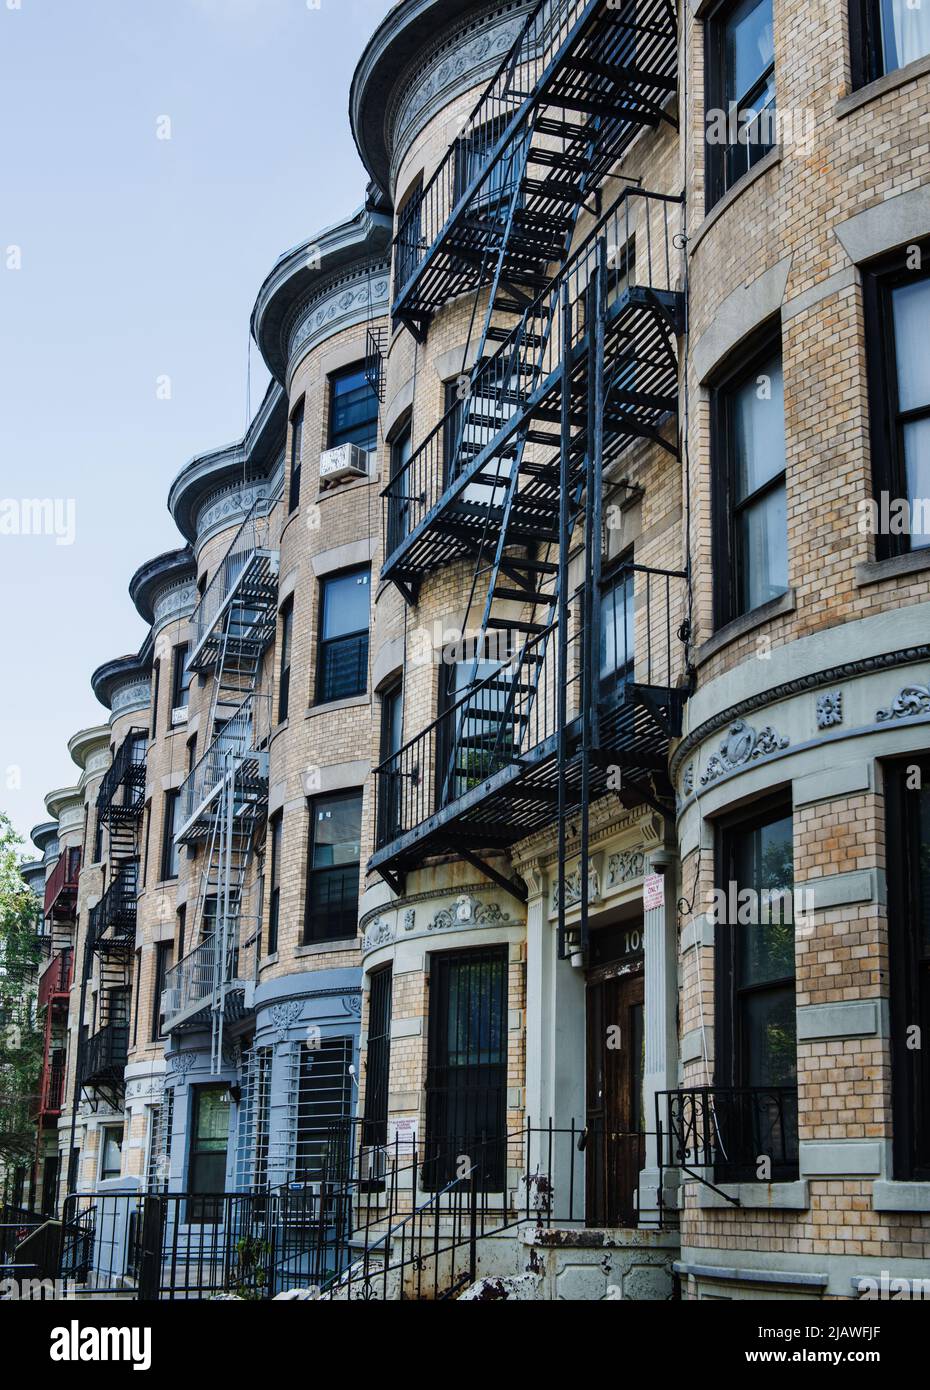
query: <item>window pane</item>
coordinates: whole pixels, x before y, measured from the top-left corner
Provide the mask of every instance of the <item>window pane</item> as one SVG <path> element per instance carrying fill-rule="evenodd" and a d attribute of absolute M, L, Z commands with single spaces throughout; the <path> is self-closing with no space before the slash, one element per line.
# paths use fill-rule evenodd
<path fill-rule="evenodd" d="M 195 1145 L 199 1151 L 220 1152 L 225 1153 L 228 1133 L 229 1113 L 228 1089 L 224 1087 L 206 1087 L 196 1090 L 196 1120 Z"/>
<path fill-rule="evenodd" d="M 737 519 L 737 549 L 741 611 L 748 612 L 786 592 L 788 586 L 786 492 L 783 486 L 765 495 L 762 499 L 746 508 Z"/>
<path fill-rule="evenodd" d="M 330 445 L 334 446 L 345 443 L 352 442 L 369 451 L 374 451 L 377 445 L 377 416 L 378 402 L 365 377 L 363 365 L 349 372 L 332 378 L 331 389 Z"/>
<path fill-rule="evenodd" d="M 633 599 L 633 575 L 627 575 L 602 597 L 601 609 L 600 658 L 600 674 L 603 679 L 633 664 L 635 645 L 635 621 Z"/>
<path fill-rule="evenodd" d="M 896 288 L 893 293 L 893 303 L 899 406 L 902 413 L 930 405 L 930 356 L 926 349 L 927 331 L 930 324 L 930 278 Z M 930 18 L 930 3 L 926 11 Z"/>
<path fill-rule="evenodd" d="M 792 1086 L 796 1084 L 796 1007 L 795 990 L 793 985 L 783 989 L 766 991 L 746 996 L 744 1020 L 749 1035 L 747 1085 L 755 1087 Z"/>
<path fill-rule="evenodd" d="M 369 577 L 368 570 L 344 575 L 325 581 L 323 602 L 322 635 L 325 640 L 367 630 L 369 625 Z"/>
<path fill-rule="evenodd" d="M 930 546 L 930 417 L 905 425 L 904 432 L 904 442 L 908 497 L 911 510 L 911 547 Z"/>
<path fill-rule="evenodd" d="M 741 101 L 747 96 L 774 61 L 774 48 L 772 0 L 744 0 L 735 8 L 727 23 L 726 42 L 726 97 L 728 102 Z"/>
<path fill-rule="evenodd" d="M 730 402 L 730 416 L 736 484 L 737 501 L 741 501 L 785 470 L 785 450 L 783 376 L 780 353 L 765 363 L 733 392 Z"/>
<path fill-rule="evenodd" d="M 331 801 L 314 803 L 313 868 L 326 868 L 339 865 L 358 864 L 360 857 L 360 828 L 362 799 L 360 795 Z"/>
<path fill-rule="evenodd" d="M 740 838 L 735 853 L 736 878 L 739 889 L 751 889 L 758 893 L 791 893 L 794 885 L 793 862 L 793 822 L 790 816 L 750 832 Z M 776 902 L 771 912 L 771 923 L 756 922 L 736 927 L 740 934 L 739 965 L 740 986 L 755 985 L 792 976 L 795 970 L 793 914 L 786 908 L 783 913 Z"/>
<path fill-rule="evenodd" d="M 930 5 L 924 4 L 914 5 L 913 0 L 882 0 L 882 35 L 885 72 L 891 71 L 930 54 Z"/>
<path fill-rule="evenodd" d="M 920 857 L 918 882 L 915 891 L 920 928 L 918 951 L 923 956 L 925 965 L 930 965 L 930 787 L 924 786 L 918 794 L 910 790 L 907 795 L 919 797 L 917 814 L 919 826 Z"/>

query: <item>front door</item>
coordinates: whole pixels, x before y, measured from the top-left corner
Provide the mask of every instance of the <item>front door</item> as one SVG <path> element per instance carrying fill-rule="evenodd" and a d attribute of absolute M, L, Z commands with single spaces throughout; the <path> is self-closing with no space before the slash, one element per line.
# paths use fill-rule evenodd
<path fill-rule="evenodd" d="M 587 1088 L 585 1149 L 586 1161 L 586 1223 L 596 1227 L 628 1227 L 637 1225 L 639 1175 L 646 1157 L 642 1105 L 644 1036 L 644 981 L 641 958 L 631 967 L 607 967 L 592 971 L 587 984 Z"/>

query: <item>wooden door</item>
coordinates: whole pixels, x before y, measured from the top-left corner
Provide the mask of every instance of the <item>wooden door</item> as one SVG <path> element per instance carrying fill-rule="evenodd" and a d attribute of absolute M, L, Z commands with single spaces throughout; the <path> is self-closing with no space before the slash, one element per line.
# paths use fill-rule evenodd
<path fill-rule="evenodd" d="M 642 1104 L 644 1025 L 644 982 L 641 970 L 588 981 L 587 992 L 586 1221 L 590 1227 L 635 1226 L 638 1220 L 637 1201 L 639 1175 L 644 1161 L 644 1148 Z"/>

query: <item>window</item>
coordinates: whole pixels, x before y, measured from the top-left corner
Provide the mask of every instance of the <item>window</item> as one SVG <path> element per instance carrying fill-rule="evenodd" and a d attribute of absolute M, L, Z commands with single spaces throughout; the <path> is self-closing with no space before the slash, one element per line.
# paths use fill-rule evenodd
<path fill-rule="evenodd" d="M 198 1086 L 193 1088 L 192 1138 L 189 1165 L 188 1190 L 196 1194 L 209 1194 L 222 1193 L 225 1189 L 226 1162 L 229 1124 L 229 1091 L 226 1085 L 216 1086 Z M 222 1213 L 221 1203 L 202 1199 L 188 1203 L 187 1220 L 193 1224 L 220 1221 Z"/>
<path fill-rule="evenodd" d="M 290 672 L 291 666 L 293 625 L 293 598 L 289 598 L 281 608 L 280 667 L 278 698 L 278 721 L 282 724 L 288 717 L 289 705 Z"/>
<path fill-rule="evenodd" d="M 707 20 L 705 61 L 707 74 L 705 124 L 708 211 L 742 175 L 755 165 L 775 144 L 775 61 L 772 0 L 732 0 L 719 6 Z"/>
<path fill-rule="evenodd" d="M 412 439 L 411 424 L 409 419 L 391 443 L 390 461 L 391 471 L 391 487 L 388 517 L 388 534 L 387 541 L 388 553 L 392 553 L 403 541 L 410 529 L 410 480 L 405 471 L 412 455 Z"/>
<path fill-rule="evenodd" d="M 715 494 L 714 541 L 715 618 L 717 627 L 785 593 L 788 587 L 787 520 L 783 380 L 780 347 L 774 348 L 770 338 L 749 368 L 724 381 L 712 394 L 712 447 Z"/>
<path fill-rule="evenodd" d="M 486 123 L 478 129 L 458 139 L 455 148 L 454 194 L 456 202 L 464 196 L 472 182 L 488 167 L 488 173 L 470 199 L 469 209 L 472 213 L 503 214 L 523 178 L 526 137 L 518 134 L 489 167 L 494 148 L 504 133 L 512 116 L 505 115 Z"/>
<path fill-rule="evenodd" d="M 337 796 L 316 799 L 310 803 L 310 837 L 304 942 L 349 938 L 357 933 L 362 791 L 353 791 Z"/>
<path fill-rule="evenodd" d="M 269 919 L 267 945 L 267 954 L 274 954 L 278 948 L 278 939 L 281 879 L 281 860 L 283 829 L 283 815 L 279 813 L 270 822 L 270 880 Z"/>
<path fill-rule="evenodd" d="M 457 952 L 438 952 L 431 957 L 424 1187 L 441 1187 L 455 1176 L 458 1157 L 464 1154 L 479 1166 L 482 1185 L 493 1190 L 503 1184 L 506 1123 L 507 1020 L 507 946 L 497 946 Z"/>
<path fill-rule="evenodd" d="M 930 545 L 930 359 L 925 348 L 927 325 L 930 320 L 930 273 L 908 269 L 908 252 L 902 252 L 874 264 L 863 275 L 869 360 L 873 484 L 876 504 L 876 553 L 880 559 Z M 928 265 L 930 244 L 923 244 L 919 263 Z"/>
<path fill-rule="evenodd" d="M 300 503 L 302 442 L 305 404 L 302 399 L 291 418 L 291 436 L 289 492 L 288 509 L 290 513 L 296 510 Z"/>
<path fill-rule="evenodd" d="M 392 968 L 388 966 L 373 973 L 370 982 L 367 1051 L 365 1078 L 364 1124 L 363 1144 L 368 1145 L 384 1145 L 387 1141 L 390 1053 L 390 1038 L 392 1003 Z"/>
<path fill-rule="evenodd" d="M 319 657 L 317 679 L 317 702 L 323 703 L 364 694 L 367 688 L 368 666 L 370 586 L 368 568 L 322 580 Z"/>
<path fill-rule="evenodd" d="M 764 1155 L 771 1159 L 773 1178 L 790 1176 L 797 1163 L 797 1063 L 793 838 L 791 809 L 777 805 L 721 827 L 717 850 L 717 887 L 727 905 L 715 930 L 717 1018 L 715 1080 L 730 1142 L 726 1162 L 744 1171 L 747 1179 L 755 1178 L 757 1158 Z M 739 909 L 731 915 L 731 905 L 739 903 Z"/>
<path fill-rule="evenodd" d="M 470 429 L 466 440 L 464 427 L 469 403 L 470 378 L 464 374 L 444 384 L 443 464 L 444 472 L 444 487 L 449 487 L 469 461 L 461 455 L 468 452 L 476 445 L 478 449 L 493 436 L 494 431 Z"/>
<path fill-rule="evenodd" d="M 123 1134 L 122 1126 L 103 1126 L 100 1131 L 100 1179 L 104 1181 L 121 1177 L 121 1153 Z"/>
<path fill-rule="evenodd" d="M 423 248 L 421 240 L 422 180 L 418 179 L 414 187 L 398 210 L 397 221 L 397 234 L 395 260 L 395 275 L 394 294 L 395 298 L 405 286 L 417 268 Z"/>
<path fill-rule="evenodd" d="M 177 959 L 180 961 L 185 956 L 186 934 L 186 926 L 187 904 L 182 904 L 177 911 Z"/>
<path fill-rule="evenodd" d="M 437 805 L 447 805 L 473 788 L 511 761 L 514 755 L 516 716 L 509 694 L 512 677 L 483 686 L 505 663 L 506 655 L 499 660 L 475 660 L 473 643 L 471 651 L 458 653 L 446 649 L 440 673 L 439 707 L 442 718 L 437 731 L 436 787 Z M 468 690 L 479 686 L 472 700 L 463 699 Z"/>
<path fill-rule="evenodd" d="M 616 574 L 606 580 L 602 589 L 600 615 L 600 676 L 602 697 L 606 697 L 633 677 L 635 646 L 634 572 L 627 563 L 622 566 Z"/>
<path fill-rule="evenodd" d="M 187 664 L 190 649 L 186 643 L 175 647 L 173 658 L 172 677 L 172 694 L 169 720 L 172 725 L 186 719 L 192 675 Z"/>
<path fill-rule="evenodd" d="M 104 826 L 98 811 L 96 818 L 94 838 L 93 857 L 93 863 L 99 863 L 103 861 L 104 848 Z"/>
<path fill-rule="evenodd" d="M 179 849 L 174 839 L 180 793 L 177 789 L 165 793 L 161 866 L 161 880 L 172 879 L 178 877 L 180 857 Z"/>
<path fill-rule="evenodd" d="M 327 1155 L 332 1145 L 334 1128 L 349 1117 L 351 1104 L 351 1084 L 349 1069 L 352 1059 L 352 1039 L 347 1037 L 323 1038 L 315 1046 L 301 1045 L 298 1086 L 295 1180 L 301 1182 L 318 1180 L 326 1174 Z"/>
<path fill-rule="evenodd" d="M 358 364 L 331 375 L 330 383 L 329 448 L 350 442 L 369 452 L 375 452 L 377 447 L 378 399 L 366 380 L 363 364 Z"/>
<path fill-rule="evenodd" d="M 158 715 L 160 688 L 160 678 L 161 664 L 160 660 L 156 660 L 153 667 L 151 729 L 156 730 L 160 727 L 158 723 Z"/>
<path fill-rule="evenodd" d="M 853 68 L 853 86 L 858 87 L 920 59 L 930 55 L 930 8 L 925 4 L 915 4 L 913 0 L 850 0 L 850 43 Z"/>
<path fill-rule="evenodd" d="M 167 973 L 172 964 L 173 948 L 173 942 L 156 942 L 155 947 L 155 969 L 154 973 L 150 1041 L 155 1042 L 160 1038 L 162 1032 L 161 1023 L 161 997 L 165 987 Z"/>
<path fill-rule="evenodd" d="M 930 1034 L 930 761 L 909 759 L 908 765 L 886 769 L 886 789 L 891 995 L 891 1023 L 893 1078 L 893 1151 L 894 1175 L 898 1180 L 930 1181 L 930 1071 L 926 1059 L 926 1039 Z M 914 1047 L 914 1025 L 920 1028 L 924 1047 Z M 919 786 L 914 771 L 919 768 Z"/>
<path fill-rule="evenodd" d="M 381 707 L 381 736 L 380 753 L 382 765 L 392 759 L 391 765 L 385 769 L 379 780 L 379 843 L 385 843 L 397 833 L 402 823 L 402 807 L 403 785 L 402 769 L 396 757 L 403 745 L 403 682 L 398 682 L 383 692 Z"/>

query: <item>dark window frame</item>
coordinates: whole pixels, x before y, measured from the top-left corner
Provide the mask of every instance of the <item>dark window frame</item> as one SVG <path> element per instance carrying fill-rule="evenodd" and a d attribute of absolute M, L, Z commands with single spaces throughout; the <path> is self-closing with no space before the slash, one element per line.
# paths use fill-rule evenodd
<path fill-rule="evenodd" d="M 177 813 L 180 802 L 180 789 L 169 789 L 164 793 L 163 808 L 162 839 L 160 869 L 160 882 L 171 881 L 179 877 L 180 865 L 180 852 L 174 843 L 174 833 L 177 826 Z M 172 812 L 169 816 L 169 806 Z"/>
<path fill-rule="evenodd" d="M 388 964 L 370 973 L 364 1108 L 363 1109 L 364 1144 L 382 1146 L 387 1144 L 393 976 L 392 964 Z"/>
<path fill-rule="evenodd" d="M 281 630 L 279 639 L 280 665 L 278 685 L 278 723 L 282 724 L 289 718 L 290 681 L 293 645 L 294 596 L 290 595 L 280 607 Z"/>
<path fill-rule="evenodd" d="M 378 418 L 378 397 L 371 389 L 365 377 L 365 360 L 360 360 L 330 373 L 327 380 L 327 449 L 333 449 L 347 443 L 356 443 L 359 448 L 371 454 L 377 451 Z M 371 442 L 371 447 L 349 438 L 350 434 L 358 431 L 362 427 L 357 425 L 337 431 L 335 424 L 336 404 L 338 392 L 337 388 L 341 383 L 355 378 L 359 379 L 359 389 L 364 388 L 367 397 L 372 402 L 372 415 L 368 424 L 372 427 L 367 439 Z"/>
<path fill-rule="evenodd" d="M 862 268 L 862 276 L 869 403 L 870 443 L 873 498 L 878 502 L 883 491 L 893 500 L 909 496 L 902 428 L 903 423 L 919 418 L 930 418 L 930 406 L 911 412 L 900 412 L 893 302 L 893 290 L 909 284 L 930 280 L 930 238 L 923 238 L 871 262 Z M 910 535 L 883 534 L 880 530 L 875 537 L 875 557 L 881 560 L 912 552 Z M 923 270 L 908 270 L 907 259 L 914 246 L 919 248 Z"/>
<path fill-rule="evenodd" d="M 288 450 L 290 469 L 288 489 L 288 514 L 292 513 L 299 508 L 301 491 L 303 436 L 305 420 L 305 397 L 302 397 L 291 413 L 289 421 L 290 434 L 289 451 Z"/>
<path fill-rule="evenodd" d="M 167 973 L 170 968 L 174 945 L 173 941 L 159 941 L 154 944 L 154 964 L 152 1006 L 149 1042 L 157 1042 L 162 1036 L 160 1003 Z"/>
<path fill-rule="evenodd" d="M 193 674 L 187 666 L 187 661 L 190 654 L 190 645 L 185 642 L 174 647 L 172 659 L 171 700 L 168 715 L 168 727 L 172 727 L 175 710 L 189 708 L 189 695 Z"/>
<path fill-rule="evenodd" d="M 889 905 L 888 913 L 892 1066 L 893 1166 L 895 1180 L 930 1182 L 930 1069 L 927 1065 L 925 1049 L 908 1048 L 908 1029 L 917 1023 L 924 1041 L 930 1034 L 930 943 L 924 952 L 920 938 L 920 825 L 906 799 L 922 793 L 906 788 L 910 768 L 920 767 L 923 789 L 930 787 L 930 758 L 911 757 L 907 761 L 885 765 L 886 846 Z"/>
<path fill-rule="evenodd" d="M 898 64 L 888 67 L 884 42 L 881 9 L 881 0 L 849 0 L 849 35 L 852 90 L 857 90 L 890 73 L 899 71 L 910 64 Z"/>
<path fill-rule="evenodd" d="M 726 95 L 726 35 L 728 18 L 742 0 L 718 0 L 717 5 L 704 16 L 705 108 L 705 212 L 709 213 L 725 194 L 768 153 L 772 146 L 760 143 L 746 147 L 749 151 L 746 168 L 731 177 L 728 168 L 730 144 L 711 144 L 707 139 L 706 112 L 728 110 Z M 746 109 L 754 96 L 764 90 L 770 76 L 777 77 L 777 53 L 772 62 L 735 104 L 737 112 Z"/>
<path fill-rule="evenodd" d="M 219 1093 L 229 1090 L 225 1083 L 204 1083 L 191 1086 L 190 1119 L 190 1144 L 187 1160 L 187 1191 L 192 1194 L 187 1204 L 186 1219 L 191 1224 L 212 1224 L 222 1219 L 222 1201 L 213 1197 L 213 1193 L 223 1193 L 227 1186 L 225 1174 L 229 1155 L 229 1136 L 228 1127 L 224 1149 L 202 1147 L 208 1143 L 216 1143 L 199 1136 L 200 1109 L 203 1096 L 212 1091 Z M 222 1182 L 218 1188 L 213 1187 L 201 1189 L 197 1187 L 200 1160 L 214 1156 L 222 1152 L 224 1161 Z"/>
<path fill-rule="evenodd" d="M 392 435 L 389 444 L 390 479 L 392 486 L 404 471 L 413 453 L 412 437 L 412 415 L 408 412 Z M 405 493 L 400 496 L 391 495 L 388 517 L 387 553 L 391 554 L 403 541 L 409 532 L 410 497 Z M 405 441 L 408 446 L 409 452 L 405 461 L 402 446 Z"/>
<path fill-rule="evenodd" d="M 302 944 L 307 945 L 323 941 L 347 940 L 357 935 L 359 889 L 361 870 L 361 832 L 364 813 L 364 788 L 356 787 L 308 799 L 309 822 L 307 838 L 305 905 Z M 314 867 L 318 810 L 324 805 L 357 800 L 359 809 L 359 860 L 354 863 Z M 344 884 L 340 893 L 343 902 L 333 915 L 336 926 L 327 931 L 313 928 L 319 914 L 313 903 L 315 886 L 327 879 L 332 880 L 339 876 L 351 875 L 354 868 L 355 896 L 346 894 Z M 351 930 L 344 929 L 351 909 L 352 919 Z"/>
<path fill-rule="evenodd" d="M 269 911 L 266 949 L 269 956 L 277 953 L 280 916 L 281 870 L 281 860 L 283 845 L 283 812 L 279 812 L 269 819 Z"/>
<path fill-rule="evenodd" d="M 710 385 L 710 445 L 712 488 L 712 556 L 715 632 L 734 619 L 758 609 L 743 609 L 741 602 L 742 573 L 737 562 L 736 522 L 739 514 L 780 488 L 787 488 L 787 448 L 784 469 L 736 503 L 736 462 L 731 442 L 730 403 L 737 390 L 777 353 L 784 369 L 780 319 L 764 325 L 728 357 Z M 788 535 L 786 529 L 785 552 L 789 560 Z"/>
<path fill-rule="evenodd" d="M 362 565 L 324 575 L 319 581 L 317 659 L 316 663 L 315 704 L 327 704 L 337 700 L 354 698 L 366 695 L 368 688 L 368 662 L 371 622 L 371 565 Z M 327 588 L 331 584 L 362 575 L 367 576 L 368 598 L 368 612 L 366 627 L 328 638 L 324 634 Z M 330 687 L 331 671 L 329 654 L 339 643 L 348 643 L 354 639 L 358 642 L 359 652 L 357 663 L 361 683 L 357 682 L 355 687 L 342 689 L 340 694 L 333 694 Z M 364 659 L 360 656 L 364 647 Z"/>

